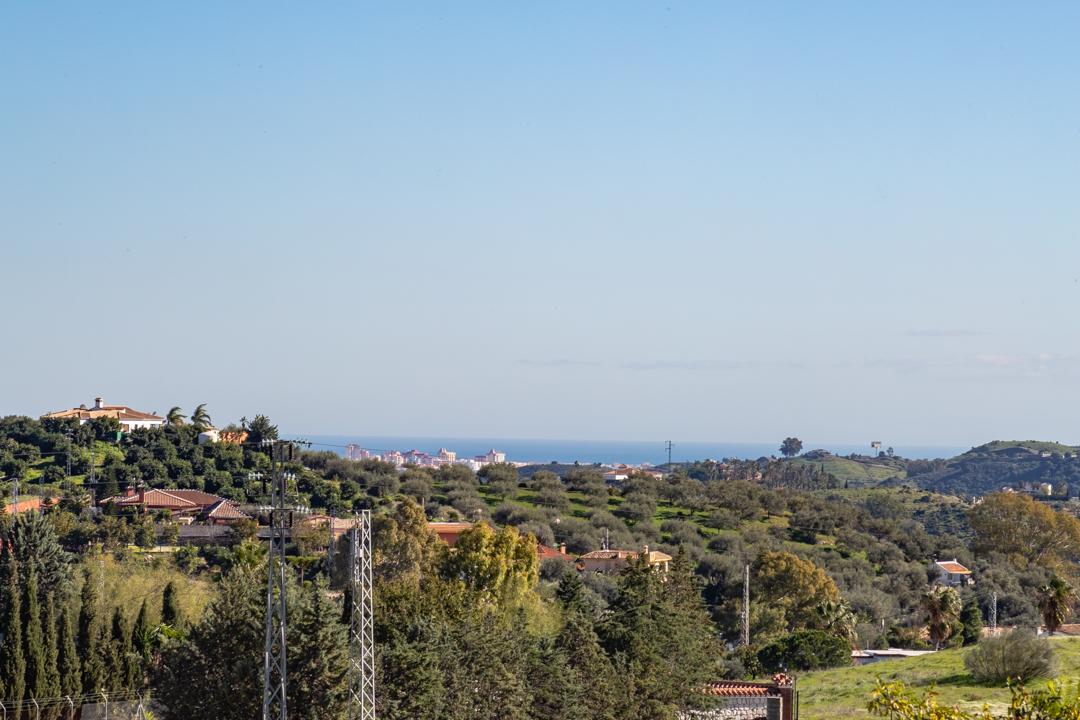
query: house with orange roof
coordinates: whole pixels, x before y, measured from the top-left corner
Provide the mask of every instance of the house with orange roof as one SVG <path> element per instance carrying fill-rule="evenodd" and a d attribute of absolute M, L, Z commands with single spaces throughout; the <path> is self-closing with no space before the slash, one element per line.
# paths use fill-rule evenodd
<path fill-rule="evenodd" d="M 91 420 L 101 417 L 111 417 L 117 419 L 121 426 L 123 432 L 129 432 L 141 428 L 161 428 L 165 423 L 165 418 L 149 413 L 137 411 L 125 406 L 105 405 L 103 399 L 99 397 L 92 408 L 87 408 L 86 404 L 74 409 L 50 413 L 40 416 L 42 420 L 48 418 L 77 419 L 80 424 L 85 424 Z"/>
<path fill-rule="evenodd" d="M 573 556 L 566 553 L 566 543 L 561 543 L 557 549 L 548 547 L 538 543 L 537 545 L 538 557 L 540 561 L 559 558 L 568 561 L 573 562 L 576 560 Z"/>
<path fill-rule="evenodd" d="M 45 501 L 41 498 L 26 498 L 18 501 L 17 506 L 14 503 L 6 505 L 3 510 L 4 514 L 14 515 L 31 511 L 41 511 Z"/>
<path fill-rule="evenodd" d="M 439 522 L 428 522 L 428 528 L 436 533 L 439 539 L 445 542 L 452 547 L 455 545 L 461 532 L 472 528 L 473 524 L 467 523 Z"/>
<path fill-rule="evenodd" d="M 111 502 L 118 508 L 130 508 L 141 507 L 147 512 L 168 510 L 173 518 L 192 520 L 197 518 L 213 524 L 226 524 L 235 520 L 250 517 L 239 510 L 239 503 L 212 494 L 190 489 L 148 489 L 143 484 L 136 488 L 128 488 L 124 495 L 101 500 L 98 504 L 101 508 Z"/>
<path fill-rule="evenodd" d="M 939 577 L 935 582 L 949 586 L 957 586 L 965 584 L 973 584 L 971 577 L 971 571 L 962 565 L 955 558 L 951 561 L 934 561 L 934 568 L 939 571 Z"/>

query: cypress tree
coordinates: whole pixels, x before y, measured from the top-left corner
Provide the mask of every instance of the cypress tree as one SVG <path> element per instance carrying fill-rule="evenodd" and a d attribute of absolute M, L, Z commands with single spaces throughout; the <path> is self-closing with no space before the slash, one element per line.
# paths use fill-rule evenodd
<path fill-rule="evenodd" d="M 45 672 L 43 681 L 39 683 L 40 697 L 59 697 L 61 688 L 58 666 L 57 627 L 55 605 L 52 594 L 44 595 L 42 628 L 43 638 L 44 666 Z"/>
<path fill-rule="evenodd" d="M 83 692 L 88 693 L 98 692 L 103 686 L 104 670 L 98 633 L 99 629 L 98 613 L 99 599 L 96 585 L 88 569 L 82 589 L 81 608 L 79 618 L 77 647 L 81 666 Z"/>
<path fill-rule="evenodd" d="M 118 606 L 113 614 L 111 644 L 114 649 L 116 677 L 116 684 L 119 689 L 133 689 L 136 685 L 139 666 L 134 656 L 132 645 L 132 631 L 128 628 L 126 618 Z"/>
<path fill-rule="evenodd" d="M 7 599 L 8 615 L 3 648 L 2 675 L 6 693 L 5 697 L 15 702 L 21 701 L 24 697 L 26 687 L 25 683 L 26 667 L 23 651 L 22 630 L 20 595 L 17 583 L 12 582 L 8 587 Z"/>
<path fill-rule="evenodd" d="M 164 590 L 162 610 L 162 623 L 174 629 L 182 629 L 182 613 L 179 602 L 179 593 L 174 581 L 170 581 Z"/>
<path fill-rule="evenodd" d="M 58 654 L 57 662 L 60 685 L 62 695 L 76 695 L 82 693 L 82 679 L 79 659 L 72 627 L 71 617 L 69 611 L 62 611 L 58 618 Z"/>
<path fill-rule="evenodd" d="M 131 642 L 132 650 L 148 660 L 150 650 L 149 643 L 149 638 L 153 628 L 150 623 L 148 608 L 148 601 L 144 599 L 132 631 Z"/>
<path fill-rule="evenodd" d="M 37 579 L 32 563 L 26 575 L 26 591 L 23 598 L 23 624 L 25 628 L 24 645 L 24 654 L 26 661 L 26 691 L 30 697 L 50 697 L 45 693 L 48 683 L 40 607 L 37 592 Z"/>
<path fill-rule="evenodd" d="M 586 711 L 586 717 L 607 720 L 613 717 L 613 703 L 615 678 L 612 665 L 599 643 L 590 613 L 590 609 L 584 598 L 584 587 L 581 579 L 573 570 L 568 570 L 562 578 L 557 594 L 566 614 L 566 623 L 556 640 L 555 646 L 563 655 L 568 671 L 580 693 L 579 702 Z"/>

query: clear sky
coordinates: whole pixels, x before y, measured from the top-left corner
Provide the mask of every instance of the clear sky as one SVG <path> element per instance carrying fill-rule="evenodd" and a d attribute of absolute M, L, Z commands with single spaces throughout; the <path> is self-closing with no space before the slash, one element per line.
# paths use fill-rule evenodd
<path fill-rule="evenodd" d="M 104 398 L 150 412 L 205 402 L 217 424 L 261 412 L 296 433 L 773 442 L 790 434 L 825 441 L 968 445 L 996 439 L 1080 440 L 1080 302 L 1080 6 L 1075 3 L 444 2 L 8 3 L 0 7 L 0 413 L 38 414 Z"/>

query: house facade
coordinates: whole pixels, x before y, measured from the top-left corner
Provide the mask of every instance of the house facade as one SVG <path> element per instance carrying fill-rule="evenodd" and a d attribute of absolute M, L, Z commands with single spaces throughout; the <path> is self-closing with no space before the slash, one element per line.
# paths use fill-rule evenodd
<path fill-rule="evenodd" d="M 89 408 L 85 405 L 69 410 L 51 413 L 40 416 L 42 420 L 48 418 L 77 419 L 80 424 L 85 424 L 91 420 L 101 417 L 112 417 L 118 420 L 123 432 L 130 432 L 142 428 L 161 428 L 165 423 L 165 418 L 153 414 L 137 411 L 125 406 L 113 406 L 105 405 L 103 398 L 95 398 L 95 403 L 93 407 Z"/>
<path fill-rule="evenodd" d="M 967 584 L 972 584 L 971 575 L 971 571 L 959 564 L 955 558 L 951 561 L 935 561 L 934 568 L 939 571 L 939 576 L 936 581 L 937 583 L 949 586 L 957 586 Z"/>
<path fill-rule="evenodd" d="M 607 574 L 617 574 L 639 556 L 637 552 L 625 550 L 600 550 L 581 555 L 578 559 L 578 569 L 583 572 L 593 572 Z M 657 551 L 650 552 L 646 544 L 643 551 L 653 569 L 666 572 L 672 557 L 664 553 Z"/>

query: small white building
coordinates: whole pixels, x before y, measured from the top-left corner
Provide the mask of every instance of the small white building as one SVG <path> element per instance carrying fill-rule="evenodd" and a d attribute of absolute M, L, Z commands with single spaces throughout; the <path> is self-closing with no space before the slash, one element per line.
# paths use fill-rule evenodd
<path fill-rule="evenodd" d="M 489 453 L 482 455 L 478 455 L 474 457 L 474 461 L 482 464 L 499 463 L 504 463 L 506 460 L 506 453 L 497 452 L 493 447 Z"/>
<path fill-rule="evenodd" d="M 73 409 L 41 415 L 40 419 L 51 418 L 77 419 L 81 425 L 100 417 L 111 417 L 118 420 L 123 432 L 129 432 L 141 428 L 161 428 L 165 423 L 165 418 L 153 414 L 137 411 L 125 406 L 109 406 L 104 404 L 103 398 L 95 398 L 94 408 L 87 408 L 85 404 Z"/>
<path fill-rule="evenodd" d="M 952 587 L 967 584 L 972 584 L 971 571 L 959 564 L 955 558 L 951 561 L 935 561 L 934 566 L 939 572 L 939 576 L 936 582 Z"/>

